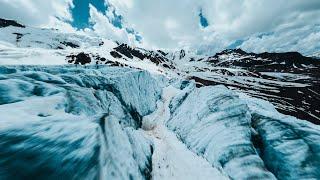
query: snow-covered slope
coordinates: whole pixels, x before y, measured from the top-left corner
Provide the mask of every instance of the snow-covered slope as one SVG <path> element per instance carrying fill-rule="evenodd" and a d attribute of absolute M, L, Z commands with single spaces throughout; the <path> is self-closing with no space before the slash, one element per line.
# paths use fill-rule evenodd
<path fill-rule="evenodd" d="M 212 56 L 197 55 L 183 50 L 176 52 L 167 52 L 159 50 L 148 50 L 127 45 L 78 33 L 62 33 L 56 30 L 26 27 L 13 21 L 0 20 L 0 168 L 0 179 L 191 179 L 320 179 L 320 142 L 319 111 L 319 62 L 311 58 L 304 57 L 297 53 L 267 53 L 259 54 L 249 53 L 239 50 L 227 50 Z"/>
<path fill-rule="evenodd" d="M 216 85 L 222 84 L 236 91 L 245 93 L 253 97 L 261 98 L 274 104 L 279 111 L 285 114 L 294 116 L 320 125 L 320 113 L 318 106 L 320 99 L 319 86 L 320 88 L 320 61 L 309 57 L 305 57 L 300 54 L 295 52 L 283 53 L 263 53 L 261 54 L 247 53 L 239 49 L 233 50 L 227 50 L 212 56 L 202 56 L 183 51 L 177 52 L 150 51 L 139 48 L 133 48 L 124 44 L 110 49 L 85 50 L 87 58 L 82 54 L 72 54 L 66 58 L 68 63 L 79 64 L 105 64 L 113 66 L 124 66 L 137 68 L 147 70 L 151 72 L 163 74 L 169 77 L 177 77 L 195 80 L 198 87 Z"/>
<path fill-rule="evenodd" d="M 318 53 L 315 53 L 309 56 L 316 58 L 316 59 L 320 59 L 320 52 L 316 52 Z"/>

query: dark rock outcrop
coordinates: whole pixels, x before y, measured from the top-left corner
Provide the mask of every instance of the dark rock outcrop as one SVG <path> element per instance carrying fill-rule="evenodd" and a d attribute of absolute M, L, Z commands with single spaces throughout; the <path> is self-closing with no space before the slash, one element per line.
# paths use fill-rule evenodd
<path fill-rule="evenodd" d="M 64 41 L 63 42 L 59 42 L 62 44 L 68 47 L 75 48 L 79 48 L 80 46 L 72 42 Z"/>
<path fill-rule="evenodd" d="M 27 27 L 23 25 L 16 22 L 17 21 L 12 20 L 8 20 L 0 18 L 0 28 L 11 26 L 20 27 L 20 28 L 24 28 Z"/>
<path fill-rule="evenodd" d="M 68 63 L 79 64 L 83 65 L 88 64 L 91 62 L 91 58 L 90 55 L 83 52 L 80 53 L 76 55 L 70 55 L 66 57 L 68 62 Z"/>
<path fill-rule="evenodd" d="M 214 69 L 213 73 L 220 75 L 218 78 L 208 78 L 197 76 L 189 77 L 197 82 L 199 86 L 203 85 L 207 86 L 221 84 L 225 85 L 230 88 L 244 92 L 254 97 L 261 98 L 274 104 L 281 113 L 294 116 L 298 118 L 307 120 L 316 124 L 320 124 L 320 112 L 318 109 L 320 98 L 320 61 L 316 59 L 304 56 L 297 52 L 275 53 L 264 53 L 258 54 L 252 53 L 248 53 L 240 49 L 236 49 L 232 50 L 226 50 L 206 59 L 209 64 L 218 69 Z M 231 71 L 227 69 L 234 69 L 237 71 Z"/>

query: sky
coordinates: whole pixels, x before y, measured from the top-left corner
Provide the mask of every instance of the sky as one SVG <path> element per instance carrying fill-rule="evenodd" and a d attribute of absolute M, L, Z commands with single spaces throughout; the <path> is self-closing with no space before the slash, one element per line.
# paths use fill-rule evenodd
<path fill-rule="evenodd" d="M 73 19 L 72 23 L 71 21 L 72 26 L 76 28 L 83 29 L 89 27 L 89 16 L 90 18 L 89 9 L 89 4 L 92 4 L 98 10 L 103 13 L 104 13 L 107 7 L 106 6 L 104 1 L 102 0 L 73 0 L 74 7 L 71 10 L 71 12 Z"/>
<path fill-rule="evenodd" d="M 132 45 L 150 48 L 169 49 L 183 49 L 192 50 L 203 54 L 211 54 L 227 48 L 240 48 L 252 52 L 262 52 L 267 51 L 271 52 L 298 51 L 307 55 L 320 51 L 320 0 L 201 0 L 76 0 L 0 0 L 0 17 L 14 19 L 27 25 L 39 27 L 53 27 L 69 31 L 79 31 L 127 43 Z"/>

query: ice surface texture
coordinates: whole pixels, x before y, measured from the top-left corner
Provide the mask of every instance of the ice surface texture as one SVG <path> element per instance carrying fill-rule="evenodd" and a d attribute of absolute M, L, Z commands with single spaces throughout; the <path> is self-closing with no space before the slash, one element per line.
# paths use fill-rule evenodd
<path fill-rule="evenodd" d="M 0 84 L 0 110 L 1 114 L 0 133 L 0 179 L 101 179 L 149 179 L 151 171 L 152 142 L 144 137 L 141 131 L 137 130 L 140 126 L 142 117 L 154 111 L 156 107 L 156 102 L 160 97 L 161 89 L 148 72 L 135 70 L 114 68 L 102 68 L 98 70 L 69 67 L 44 67 L 21 66 L 17 67 L 1 67 Z"/>
<path fill-rule="evenodd" d="M 312 179 L 316 179 L 320 177 L 319 171 L 320 155 L 319 151 L 320 141 L 320 131 L 319 127 L 308 122 L 278 113 L 271 104 L 266 101 L 250 98 L 244 95 L 240 96 L 223 86 L 213 86 L 193 90 L 185 99 L 179 107 L 175 109 L 171 118 L 167 123 L 169 128 L 178 134 L 179 138 L 192 150 L 205 158 L 216 167 L 220 167 L 233 179 L 304 179 L 308 178 Z"/>
<path fill-rule="evenodd" d="M 102 66 L 0 66 L 0 73 L 0 179 L 151 179 L 154 174 L 161 179 L 161 172 L 169 172 L 168 176 L 176 177 L 180 174 L 187 174 L 192 161 L 199 161 L 197 169 L 205 168 L 203 173 L 208 178 L 257 179 L 318 179 L 320 175 L 319 169 L 320 155 L 320 127 L 311 123 L 281 114 L 269 103 L 231 90 L 223 86 L 215 86 L 196 88 L 194 82 L 175 79 L 169 79 L 140 70 Z M 153 121 L 161 121 L 165 123 L 155 130 L 147 131 L 141 129 L 143 119 L 149 116 L 155 113 Z M 158 160 L 161 166 L 167 164 L 170 171 L 163 170 L 153 171 L 157 164 L 152 160 Z M 162 93 L 169 85 L 170 94 Z M 169 152 L 164 151 L 165 147 L 171 147 Z M 188 173 L 198 175 L 194 170 Z M 158 117 L 162 112 L 166 116 Z"/>

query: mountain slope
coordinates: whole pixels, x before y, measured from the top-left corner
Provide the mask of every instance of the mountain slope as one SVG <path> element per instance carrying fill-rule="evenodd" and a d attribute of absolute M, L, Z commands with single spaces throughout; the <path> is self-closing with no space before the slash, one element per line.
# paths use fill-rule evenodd
<path fill-rule="evenodd" d="M 227 50 L 212 56 L 203 56 L 188 54 L 184 51 L 170 53 L 166 53 L 162 51 L 149 51 L 137 48 L 132 48 L 126 45 L 122 44 L 109 51 L 97 54 L 99 55 L 93 55 L 92 60 L 82 63 L 80 58 L 68 59 L 68 63 L 95 64 L 106 64 L 114 66 L 125 66 L 142 68 L 150 71 L 163 73 L 171 77 L 180 77 L 195 80 L 199 86 L 206 86 L 223 84 L 231 89 L 248 94 L 250 96 L 264 99 L 274 104 L 280 112 L 310 121 L 316 124 L 320 124 L 320 112 L 317 106 L 320 99 L 320 61 L 313 58 L 303 56 L 297 52 L 279 53 L 263 53 L 261 54 L 247 53 L 239 49 L 233 50 Z M 139 66 L 143 61 L 143 65 Z"/>

